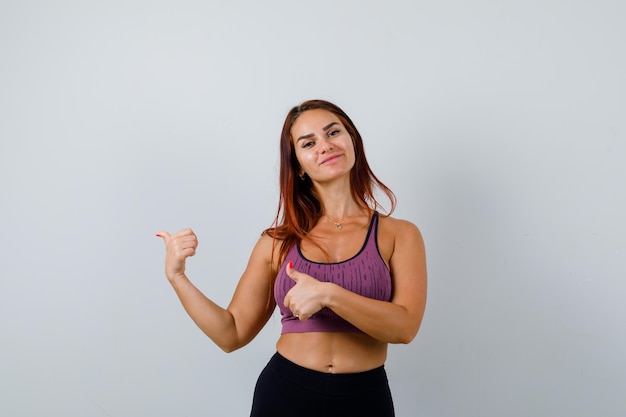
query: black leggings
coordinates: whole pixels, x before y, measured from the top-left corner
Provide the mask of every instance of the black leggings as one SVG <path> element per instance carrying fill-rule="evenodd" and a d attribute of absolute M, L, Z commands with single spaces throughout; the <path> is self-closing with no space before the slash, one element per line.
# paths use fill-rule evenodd
<path fill-rule="evenodd" d="M 259 376 L 254 393 L 251 417 L 350 417 L 354 416 L 365 417 L 391 417 L 395 415 L 386 373 L 383 366 L 369 371 L 347 374 L 334 374 L 315 371 L 300 366 L 275 353 Z"/>

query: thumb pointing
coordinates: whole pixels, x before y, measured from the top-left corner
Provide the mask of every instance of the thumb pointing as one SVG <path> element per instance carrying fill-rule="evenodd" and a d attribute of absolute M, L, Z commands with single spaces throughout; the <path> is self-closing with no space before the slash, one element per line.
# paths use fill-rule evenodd
<path fill-rule="evenodd" d="M 161 231 L 157 233 L 156 234 L 157 237 L 161 237 L 164 241 L 165 245 L 167 245 L 170 239 L 171 235 L 166 231 Z"/>
<path fill-rule="evenodd" d="M 290 260 L 287 265 L 286 270 L 287 275 L 296 282 L 298 282 L 297 271 L 293 269 L 293 264 Z"/>

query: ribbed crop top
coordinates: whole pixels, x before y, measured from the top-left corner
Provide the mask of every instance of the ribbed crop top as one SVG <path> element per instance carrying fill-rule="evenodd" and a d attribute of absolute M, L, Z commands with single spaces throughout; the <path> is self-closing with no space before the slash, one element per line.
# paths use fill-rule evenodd
<path fill-rule="evenodd" d="M 295 244 L 289 251 L 277 275 L 274 286 L 274 297 L 281 313 L 282 333 L 317 332 L 362 332 L 360 330 L 339 316 L 330 309 L 325 307 L 305 321 L 299 321 L 284 304 L 285 295 L 296 284 L 286 273 L 286 265 L 291 261 L 295 270 L 309 275 L 323 282 L 331 282 L 360 295 L 374 299 L 386 301 L 391 300 L 391 276 L 388 268 L 381 256 L 377 246 L 378 213 L 374 213 L 371 219 L 366 239 L 360 251 L 353 257 L 345 261 L 333 263 L 322 263 L 310 261 L 303 256 L 299 245 Z"/>

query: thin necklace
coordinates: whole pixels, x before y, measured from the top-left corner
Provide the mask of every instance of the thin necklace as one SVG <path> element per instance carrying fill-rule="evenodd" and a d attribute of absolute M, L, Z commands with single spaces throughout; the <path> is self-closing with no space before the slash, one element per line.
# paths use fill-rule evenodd
<path fill-rule="evenodd" d="M 341 221 L 337 222 L 332 219 L 327 215 L 325 215 L 325 219 L 329 222 L 335 225 L 335 226 L 337 230 L 342 230 L 343 226 L 343 223 L 344 221 L 342 217 Z"/>

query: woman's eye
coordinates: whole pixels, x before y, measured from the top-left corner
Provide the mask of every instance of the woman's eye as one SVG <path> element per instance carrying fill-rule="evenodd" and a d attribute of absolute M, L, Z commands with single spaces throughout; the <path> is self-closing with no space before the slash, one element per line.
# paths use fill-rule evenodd
<path fill-rule="evenodd" d="M 302 148 L 306 148 L 304 149 L 311 147 L 313 144 L 313 142 L 311 141 L 304 143 L 302 147 Z"/>
<path fill-rule="evenodd" d="M 339 132 L 339 130 L 334 130 L 330 131 L 328 135 L 330 136 L 334 136 L 338 134 Z"/>

